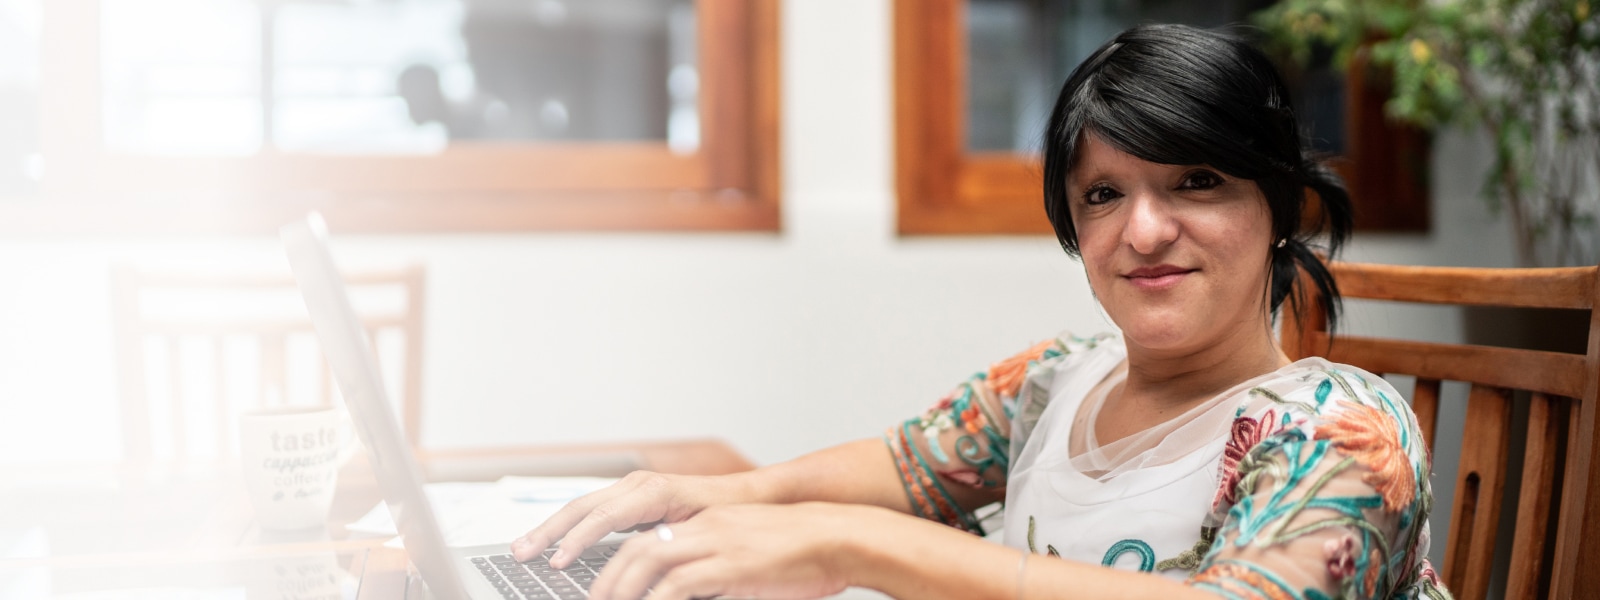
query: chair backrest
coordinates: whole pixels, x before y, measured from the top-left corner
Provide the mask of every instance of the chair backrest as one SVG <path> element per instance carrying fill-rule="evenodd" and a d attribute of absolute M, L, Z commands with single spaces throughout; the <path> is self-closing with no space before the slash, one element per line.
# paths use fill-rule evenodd
<path fill-rule="evenodd" d="M 1474 599 L 1492 596 L 1490 573 L 1495 557 L 1497 530 L 1502 520 L 1515 519 L 1503 598 L 1570 598 L 1600 585 L 1600 523 L 1600 483 L 1596 431 L 1600 394 L 1600 268 L 1491 269 L 1399 266 L 1334 262 L 1329 264 L 1343 297 L 1446 305 L 1578 309 L 1589 310 L 1586 354 L 1363 337 L 1326 332 L 1324 315 L 1308 306 L 1303 321 L 1285 309 L 1281 334 L 1284 351 L 1293 359 L 1316 355 L 1380 374 L 1403 374 L 1417 377 L 1411 401 L 1427 442 L 1437 452 L 1434 431 L 1438 412 L 1465 410 L 1465 426 L 1442 576 L 1457 598 Z M 1511 452 L 1513 402 L 1528 402 L 1520 482 L 1507 482 L 1507 458 Z M 1440 381 L 1471 383 L 1465 407 L 1439 404 Z M 1508 484 L 1516 486 L 1516 515 L 1502 515 L 1502 499 Z"/>
<path fill-rule="evenodd" d="M 143 271 L 126 265 L 112 268 L 112 305 L 124 461 L 136 464 L 204 462 L 207 458 L 223 461 L 236 456 L 235 435 L 238 415 L 245 410 L 283 405 L 333 405 L 338 397 L 295 283 L 289 275 L 239 275 Z M 396 270 L 347 274 L 347 283 L 391 384 L 408 439 L 414 447 L 420 440 L 424 270 L 419 265 Z M 363 292 L 373 300 L 367 308 L 359 301 Z"/>

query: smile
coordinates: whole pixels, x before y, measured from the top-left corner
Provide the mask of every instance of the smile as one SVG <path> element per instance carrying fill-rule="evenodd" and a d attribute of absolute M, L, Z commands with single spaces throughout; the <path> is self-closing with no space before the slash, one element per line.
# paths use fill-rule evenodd
<path fill-rule="evenodd" d="M 1148 290 L 1158 290 L 1165 289 L 1175 286 L 1191 273 L 1198 269 L 1187 269 L 1169 265 L 1161 265 L 1159 266 L 1139 268 L 1123 275 L 1125 279 L 1138 288 Z"/>

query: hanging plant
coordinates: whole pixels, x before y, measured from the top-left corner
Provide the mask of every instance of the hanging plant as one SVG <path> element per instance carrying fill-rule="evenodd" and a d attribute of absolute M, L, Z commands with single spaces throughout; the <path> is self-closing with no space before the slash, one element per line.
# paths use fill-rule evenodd
<path fill-rule="evenodd" d="M 1392 90 L 1384 108 L 1388 117 L 1432 130 L 1442 127 L 1483 128 L 1494 146 L 1494 161 L 1482 188 L 1494 211 L 1506 213 L 1514 230 L 1519 262 L 1525 265 L 1594 264 L 1600 257 L 1600 102 L 1600 9 L 1587 0 L 1285 0 L 1253 16 L 1266 35 L 1269 47 L 1303 64 L 1319 49 L 1330 49 L 1341 68 L 1361 53 L 1370 65 L 1369 76 L 1386 78 Z"/>

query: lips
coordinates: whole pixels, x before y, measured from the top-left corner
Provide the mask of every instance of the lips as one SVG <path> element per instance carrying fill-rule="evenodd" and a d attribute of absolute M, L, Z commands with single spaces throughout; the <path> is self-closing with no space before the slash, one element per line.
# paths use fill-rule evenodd
<path fill-rule="evenodd" d="M 1157 265 L 1148 267 L 1142 267 L 1125 273 L 1123 277 L 1134 285 L 1143 289 L 1164 289 L 1177 285 L 1189 274 L 1199 270 L 1169 265 Z"/>

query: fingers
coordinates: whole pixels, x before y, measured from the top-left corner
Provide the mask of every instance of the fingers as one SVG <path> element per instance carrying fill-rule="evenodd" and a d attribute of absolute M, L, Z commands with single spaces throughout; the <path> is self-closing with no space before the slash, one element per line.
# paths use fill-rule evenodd
<path fill-rule="evenodd" d="M 630 539 L 608 562 L 591 588 L 592 600 L 684 599 L 724 595 L 778 598 L 818 598 L 844 590 L 849 579 L 830 570 L 827 553 L 839 546 L 829 534 L 818 532 L 837 520 L 820 513 L 818 507 L 794 506 L 737 505 L 711 507 L 688 519 Z M 669 526 L 671 535 L 660 533 Z"/>
<path fill-rule="evenodd" d="M 659 580 L 649 594 L 649 600 L 689 600 L 697 598 L 711 598 L 721 596 L 727 592 L 725 579 L 729 568 L 713 558 L 705 560 L 697 560 L 674 569 Z"/>
<path fill-rule="evenodd" d="M 591 513 L 593 507 L 605 501 L 616 492 L 616 485 L 587 494 L 571 501 L 546 520 L 512 543 L 512 554 L 519 561 L 526 561 L 531 559 L 569 531 Z"/>
<path fill-rule="evenodd" d="M 551 564 L 557 568 L 564 568 L 588 547 L 614 531 L 620 531 L 638 523 L 661 520 L 663 508 L 657 503 L 642 504 L 636 501 L 632 502 L 623 499 L 599 505 L 569 531 L 559 544 L 557 551 L 550 559 Z"/>
<path fill-rule="evenodd" d="M 675 531 L 672 541 L 664 541 L 656 533 L 646 533 L 628 540 L 609 562 L 591 588 L 591 596 L 597 600 L 616 599 L 633 600 L 644 596 L 668 572 L 674 573 L 699 563 L 693 562 L 714 554 L 714 549 L 692 539 L 680 539 Z"/>
<path fill-rule="evenodd" d="M 641 524 L 660 521 L 666 513 L 669 500 L 663 492 L 665 479 L 656 473 L 632 473 L 616 484 L 574 500 L 512 544 L 512 554 L 520 561 L 530 560 L 557 540 L 561 540 L 558 550 L 549 560 L 557 568 L 564 568 L 586 548 L 612 532 L 625 530 Z"/>

